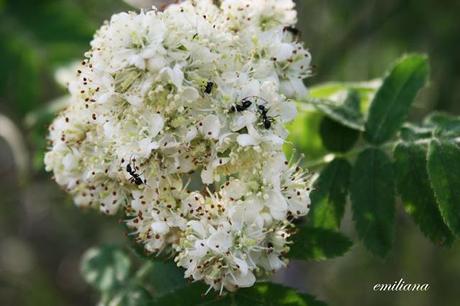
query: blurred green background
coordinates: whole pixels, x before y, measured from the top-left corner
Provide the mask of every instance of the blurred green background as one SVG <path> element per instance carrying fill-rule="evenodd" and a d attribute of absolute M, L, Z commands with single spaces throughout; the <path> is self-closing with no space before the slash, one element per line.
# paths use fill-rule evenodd
<path fill-rule="evenodd" d="M 83 250 L 101 243 L 125 243 L 123 230 L 116 217 L 105 217 L 93 212 L 78 210 L 43 170 L 42 159 L 47 125 L 53 117 L 45 111 L 48 103 L 66 93 L 53 79 L 57 68 L 82 57 L 96 28 L 112 14 L 133 7 L 120 0 L 0 0 L 0 135 L 7 135 L 6 140 L 0 137 L 0 305 L 44 305 L 94 305 L 98 297 L 84 283 L 79 272 L 79 260 Z M 460 0 L 431 1 L 427 0 L 365 0 L 306 0 L 297 1 L 302 38 L 310 49 L 314 59 L 315 75 L 307 81 L 311 85 L 327 81 L 354 81 L 372 79 L 380 76 L 393 61 L 405 52 L 425 52 L 430 55 L 432 70 L 431 84 L 420 96 L 411 115 L 415 121 L 434 109 L 460 114 L 460 20 Z M 344 257 L 319 263 L 294 263 L 276 275 L 274 279 L 315 295 L 330 305 L 350 306 L 358 303 L 362 305 L 458 305 L 457 289 L 460 278 L 460 243 L 456 243 L 448 250 L 433 245 L 425 238 L 406 215 L 400 214 L 397 223 L 397 235 L 394 249 L 385 262 L 373 257 L 358 243 Z M 401 278 L 412 283 L 430 283 L 430 291 L 419 293 L 392 292 L 376 293 L 371 290 L 375 283 L 393 283 Z M 351 224 L 351 218 L 348 212 L 341 229 L 356 240 Z M 303 139 L 312 148 L 322 145 L 316 139 Z M 130 0 L 144 5 L 149 1 Z M 306 151 L 306 159 L 313 155 Z"/>

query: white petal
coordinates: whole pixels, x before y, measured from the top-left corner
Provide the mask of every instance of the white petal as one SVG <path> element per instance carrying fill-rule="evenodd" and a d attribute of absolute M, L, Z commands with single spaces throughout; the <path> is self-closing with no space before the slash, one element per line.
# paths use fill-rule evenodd
<path fill-rule="evenodd" d="M 272 135 L 268 135 L 263 137 L 263 140 L 269 142 L 273 143 L 275 145 L 282 145 L 284 142 L 285 141 L 281 138 L 273 134 Z"/>
<path fill-rule="evenodd" d="M 238 131 L 242 129 L 247 126 L 253 125 L 253 124 L 257 119 L 256 115 L 252 112 L 244 112 L 242 115 L 238 114 L 231 123 L 231 127 L 232 131 Z"/>
<path fill-rule="evenodd" d="M 283 43 L 279 44 L 277 49 L 273 56 L 277 58 L 278 61 L 284 61 L 288 59 L 293 55 L 293 51 L 295 50 L 295 46 L 293 44 L 287 43 Z"/>
<path fill-rule="evenodd" d="M 151 226 L 152 231 L 155 233 L 162 234 L 167 234 L 165 233 L 169 232 L 169 227 L 167 223 L 162 221 L 158 221 L 160 222 L 153 222 Z"/>
<path fill-rule="evenodd" d="M 208 238 L 207 243 L 208 247 L 212 250 L 217 253 L 224 253 L 228 251 L 228 250 L 232 245 L 232 240 L 230 235 L 224 231 L 222 230 L 221 230 L 214 233 Z"/>
<path fill-rule="evenodd" d="M 271 215 L 272 215 L 275 220 L 281 220 L 286 217 L 287 209 L 287 204 L 284 198 L 280 192 L 274 191 L 270 191 L 268 194 L 269 198 L 266 202 L 266 204 L 270 210 Z"/>
<path fill-rule="evenodd" d="M 141 97 L 134 95 L 124 95 L 124 97 L 128 103 L 129 103 L 134 106 L 138 106 L 142 105 L 143 101 L 142 97 Z"/>
<path fill-rule="evenodd" d="M 183 100 L 189 103 L 196 101 L 200 96 L 198 91 L 195 88 L 191 87 L 185 87 L 182 92 L 181 96 Z"/>
<path fill-rule="evenodd" d="M 135 66 L 140 69 L 143 70 L 145 69 L 145 62 L 144 58 L 140 55 L 136 54 L 136 55 L 131 56 L 129 60 L 130 64 Z"/>
<path fill-rule="evenodd" d="M 177 64 L 176 64 L 173 69 L 172 72 L 172 77 L 171 79 L 174 85 L 178 88 L 180 88 L 182 85 L 184 79 L 184 75 L 179 65 Z"/>
<path fill-rule="evenodd" d="M 239 145 L 244 147 L 245 146 L 257 145 L 259 143 L 258 140 L 248 134 L 242 134 L 237 137 L 237 141 Z"/>
<path fill-rule="evenodd" d="M 202 257 L 207 253 L 208 249 L 206 246 L 206 241 L 204 240 L 196 240 L 194 244 L 194 250 L 190 251 L 190 255 L 194 257 Z"/>
<path fill-rule="evenodd" d="M 250 287 L 254 284 L 256 279 L 253 273 L 249 271 L 247 274 L 245 274 L 239 273 L 235 275 L 235 284 L 242 288 L 249 287 Z"/>
<path fill-rule="evenodd" d="M 160 75 L 163 81 L 170 82 L 176 86 L 178 88 L 182 87 L 182 83 L 184 78 L 184 74 L 181 70 L 179 65 L 175 65 L 173 69 L 169 68 L 171 67 L 167 67 L 163 68 L 160 72 Z"/>
<path fill-rule="evenodd" d="M 159 146 L 160 145 L 156 142 L 152 142 L 150 139 L 146 138 L 148 139 L 144 139 L 138 142 L 139 152 L 140 155 L 144 157 L 148 157 L 152 151 L 153 150 L 157 149 Z"/>
<path fill-rule="evenodd" d="M 204 238 L 206 235 L 206 231 L 203 224 L 201 222 L 197 221 L 192 221 L 188 222 L 188 225 L 199 237 Z"/>
<path fill-rule="evenodd" d="M 198 130 L 194 127 L 192 125 L 187 131 L 185 135 L 185 139 L 184 140 L 185 142 L 189 142 L 193 140 L 197 135 L 198 134 Z"/>
<path fill-rule="evenodd" d="M 230 181 L 231 182 L 227 185 L 226 185 L 222 192 L 224 196 L 228 198 L 232 197 L 234 199 L 240 199 L 246 192 L 247 194 L 247 185 L 241 181 L 237 179 L 234 180 Z"/>
<path fill-rule="evenodd" d="M 202 169 L 201 174 L 201 179 L 203 183 L 208 185 L 213 183 L 214 181 L 214 169 L 209 165 Z"/>
<path fill-rule="evenodd" d="M 71 153 L 69 153 L 65 155 L 65 156 L 62 160 L 63 165 L 65 170 L 67 171 L 71 171 L 73 169 L 77 166 L 77 162 L 74 155 Z"/>
<path fill-rule="evenodd" d="M 154 137 L 155 136 L 163 129 L 164 125 L 164 120 L 162 116 L 158 114 L 153 114 L 150 120 L 150 129 L 149 131 L 150 135 Z"/>
<path fill-rule="evenodd" d="M 299 98 L 303 98 L 307 96 L 308 92 L 308 91 L 302 80 L 297 78 L 291 78 L 293 79 L 286 80 L 281 82 L 280 85 L 281 92 L 285 94 L 288 97 Z"/>
<path fill-rule="evenodd" d="M 214 139 L 218 139 L 221 127 L 220 122 L 217 116 L 215 115 L 208 115 L 201 121 L 202 125 L 200 127 L 200 131 L 204 136 L 205 138 Z"/>
<path fill-rule="evenodd" d="M 242 275 L 246 275 L 248 272 L 248 266 L 247 262 L 243 260 L 236 257 L 234 257 L 233 260 L 238 267 Z"/>
<path fill-rule="evenodd" d="M 153 71 L 158 71 L 164 68 L 167 63 L 165 59 L 161 57 L 153 57 L 155 58 L 151 58 L 148 62 L 148 66 L 149 70 Z"/>
<path fill-rule="evenodd" d="M 269 264 L 271 268 L 272 269 L 277 270 L 284 266 L 286 264 L 275 254 L 273 253 L 268 256 L 268 258 Z"/>
<path fill-rule="evenodd" d="M 281 114 L 281 118 L 284 122 L 288 122 L 292 120 L 296 117 L 297 113 L 297 109 L 294 103 L 288 102 L 284 102 L 286 103 L 282 103 L 280 109 Z"/>

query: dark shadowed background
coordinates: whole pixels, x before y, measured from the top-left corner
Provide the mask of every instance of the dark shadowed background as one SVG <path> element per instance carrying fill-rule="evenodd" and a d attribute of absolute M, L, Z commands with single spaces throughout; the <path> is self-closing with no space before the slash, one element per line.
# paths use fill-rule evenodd
<path fill-rule="evenodd" d="M 120 0 L 0 0 L 0 134 L 5 137 L 0 139 L 0 305 L 10 306 L 95 305 L 97 297 L 82 280 L 79 271 L 79 257 L 89 247 L 103 243 L 124 243 L 124 232 L 116 217 L 106 217 L 90 211 L 80 211 L 72 205 L 71 200 L 51 179 L 49 174 L 44 172 L 42 161 L 47 127 L 52 117 L 46 105 L 66 93 L 53 79 L 57 68 L 80 58 L 86 49 L 95 29 L 112 14 L 131 7 Z M 310 49 L 316 66 L 314 76 L 307 81 L 311 85 L 327 81 L 350 81 L 371 79 L 380 76 L 389 64 L 405 52 L 426 52 L 431 56 L 432 78 L 430 85 L 417 101 L 411 116 L 415 121 L 434 109 L 460 114 L 460 1 L 399 0 L 308 0 L 297 1 L 302 38 Z M 375 258 L 358 243 L 343 257 L 318 263 L 306 263 L 294 262 L 274 279 L 313 294 L 332 305 L 342 306 L 355 305 L 458 305 L 458 285 L 460 278 L 460 243 L 456 243 L 449 249 L 442 249 L 431 244 L 420 232 L 406 215 L 400 214 L 397 223 L 397 233 L 394 250 L 385 261 Z M 393 283 L 401 278 L 411 283 L 430 283 L 430 291 L 419 293 L 392 292 L 376 293 L 371 290 L 375 283 Z M 344 233 L 356 240 L 349 212 L 342 225 Z M 309 152 L 304 152 L 308 160 Z"/>

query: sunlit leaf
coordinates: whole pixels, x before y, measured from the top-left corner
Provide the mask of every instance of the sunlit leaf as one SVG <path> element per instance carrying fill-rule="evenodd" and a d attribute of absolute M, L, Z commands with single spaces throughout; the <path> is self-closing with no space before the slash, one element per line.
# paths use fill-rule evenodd
<path fill-rule="evenodd" d="M 298 110 L 298 114 L 294 121 L 288 124 L 287 126 L 289 133 L 284 150 L 289 157 L 294 153 L 293 150 L 295 150 L 299 153 L 304 153 L 307 160 L 315 159 L 320 157 L 327 153 L 327 152 L 322 143 L 321 138 L 318 132 L 322 115 L 316 111 L 311 109 L 308 109 L 299 105 Z"/>
<path fill-rule="evenodd" d="M 328 117 L 333 120 L 351 129 L 360 130 L 364 130 L 364 118 L 362 113 L 360 109 L 360 97 L 358 93 L 354 90 L 350 90 L 344 100 L 339 103 L 334 102 L 330 100 L 317 100 L 319 101 L 312 100 L 310 101 L 314 106 Z"/>
<path fill-rule="evenodd" d="M 314 98 L 320 99 L 324 99 L 332 101 L 338 103 L 343 103 L 347 96 L 350 91 L 358 92 L 359 96 L 360 104 L 360 108 L 364 113 L 367 111 L 368 105 L 374 96 L 376 91 L 381 85 L 381 79 L 374 80 L 365 82 L 330 82 L 317 85 L 310 88 L 310 96 Z"/>

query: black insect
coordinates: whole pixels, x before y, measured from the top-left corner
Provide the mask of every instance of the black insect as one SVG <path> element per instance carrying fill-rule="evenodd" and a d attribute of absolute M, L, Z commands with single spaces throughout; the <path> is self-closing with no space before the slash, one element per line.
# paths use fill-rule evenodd
<path fill-rule="evenodd" d="M 263 105 L 258 105 L 258 109 L 261 116 L 262 122 L 265 129 L 270 129 L 271 127 L 271 122 L 273 119 L 269 116 L 267 115 L 268 111 L 268 109 Z"/>
<path fill-rule="evenodd" d="M 145 184 L 145 181 L 143 181 L 139 174 L 136 171 L 136 167 L 134 161 L 133 159 L 133 167 L 129 162 L 126 167 L 126 170 L 131 176 L 132 177 L 128 180 L 132 183 L 139 185 Z"/>
<path fill-rule="evenodd" d="M 298 39 L 300 37 L 301 33 L 301 31 L 300 30 L 296 28 L 291 26 L 288 26 L 283 29 L 284 32 L 288 32 L 292 35 L 294 39 Z"/>
<path fill-rule="evenodd" d="M 246 98 L 241 101 L 241 104 L 236 104 L 231 106 L 230 111 L 231 113 L 236 112 L 241 112 L 247 110 L 252 104 L 252 103 L 248 98 L 247 100 Z"/>
<path fill-rule="evenodd" d="M 206 84 L 204 92 L 207 94 L 211 94 L 214 84 L 215 83 L 208 81 L 210 82 L 206 82 L 208 83 Z"/>

